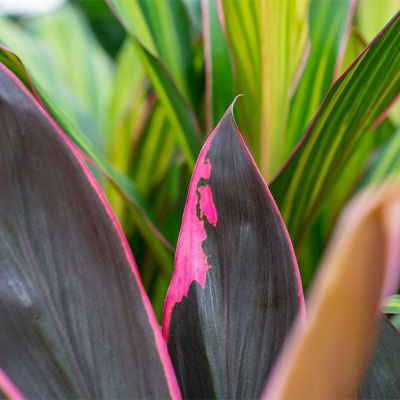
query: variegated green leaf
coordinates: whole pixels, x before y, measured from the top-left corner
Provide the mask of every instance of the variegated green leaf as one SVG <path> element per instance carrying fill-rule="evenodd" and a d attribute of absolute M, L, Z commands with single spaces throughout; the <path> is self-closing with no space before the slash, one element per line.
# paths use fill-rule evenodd
<path fill-rule="evenodd" d="M 171 126 L 190 166 L 194 167 L 195 160 L 200 148 L 199 127 L 194 113 L 187 100 L 187 89 L 182 77 L 182 69 L 187 61 L 181 60 L 180 34 L 183 28 L 173 23 L 180 20 L 178 16 L 183 12 L 180 1 L 156 2 L 150 2 L 151 6 L 147 2 L 112 0 L 107 0 L 109 5 L 129 33 L 148 76 L 157 94 L 169 120 Z M 160 24 L 159 29 L 161 33 L 155 34 L 154 24 Z M 167 26 L 171 27 L 171 32 L 168 32 Z M 182 48 L 186 47 L 184 42 Z"/>
<path fill-rule="evenodd" d="M 305 68 L 291 103 L 287 129 L 285 133 L 284 148 L 282 155 L 282 162 L 287 158 L 301 137 L 324 96 L 332 84 L 335 70 L 343 43 L 346 39 L 346 30 L 352 21 L 353 7 L 354 1 L 348 0 L 327 1 L 311 0 L 309 9 L 310 51 Z"/>
<path fill-rule="evenodd" d="M 245 95 L 243 106 L 239 108 L 239 119 L 241 123 L 242 130 L 247 133 L 254 151 L 256 160 L 261 166 L 261 172 L 265 178 L 270 178 L 279 169 L 289 108 L 290 90 L 303 54 L 307 37 L 307 20 L 308 0 L 287 1 L 270 1 L 266 0 L 248 1 L 240 1 L 222 0 L 225 24 L 229 42 L 233 52 L 236 68 L 237 90 Z"/>
<path fill-rule="evenodd" d="M 400 13 L 398 13 L 344 74 L 338 80 L 329 91 L 298 147 L 293 153 L 285 166 L 272 184 L 271 188 L 294 242 L 298 242 L 315 214 L 315 211 L 341 170 L 346 167 L 352 153 L 362 136 L 379 116 L 383 113 L 400 92 Z"/>

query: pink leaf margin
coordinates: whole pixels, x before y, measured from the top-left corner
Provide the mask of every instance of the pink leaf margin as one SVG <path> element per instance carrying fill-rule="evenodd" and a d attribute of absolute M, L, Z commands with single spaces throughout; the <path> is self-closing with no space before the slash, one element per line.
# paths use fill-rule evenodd
<path fill-rule="evenodd" d="M 142 300 L 149 322 L 154 334 L 155 343 L 160 359 L 162 363 L 168 387 L 172 398 L 177 399 L 181 399 L 181 395 L 173 367 L 168 352 L 166 345 L 163 339 L 152 307 L 150 301 L 144 288 L 132 253 L 121 226 L 105 195 L 88 167 L 83 160 L 80 153 L 73 142 L 61 129 L 40 103 L 36 100 L 21 81 L 17 78 L 15 74 L 11 71 L 2 63 L 0 63 L 0 68 L 33 102 L 39 111 L 46 117 L 53 127 L 64 141 L 69 149 L 72 153 L 77 161 L 93 189 L 96 192 L 106 211 L 114 228 L 118 233 L 124 252 L 140 291 Z"/>
<path fill-rule="evenodd" d="M 122 189 L 110 174 L 101 167 L 90 157 L 73 142 L 71 140 L 70 143 L 74 148 L 77 153 L 84 159 L 98 170 L 111 182 L 115 185 L 115 186 L 128 201 L 132 203 L 141 215 L 148 225 L 148 226 L 152 232 L 163 245 L 169 250 L 173 252 L 175 249 L 161 233 L 154 224 L 148 217 L 145 213 L 142 208 L 134 199 Z M 45 107 L 37 92 L 32 80 L 24 64 L 20 58 L 11 50 L 4 46 L 0 42 L 0 48 L 12 54 L 17 57 L 20 62 L 26 76 L 29 82 L 30 88 L 33 94 L 35 99 L 39 104 L 49 119 L 53 120 L 54 124 L 57 124 L 53 119 L 48 111 Z M 58 127 L 60 130 L 62 128 Z"/>
<path fill-rule="evenodd" d="M 19 390 L 1 368 L 0 369 L 0 389 L 9 399 L 14 400 L 26 400 L 26 399 Z"/>
<path fill-rule="evenodd" d="M 207 270 L 213 266 L 207 263 L 207 255 L 203 253 L 202 244 L 206 237 L 203 221 L 199 220 L 196 215 L 196 207 L 197 203 L 196 188 L 200 179 L 209 177 L 212 166 L 205 157 L 208 151 L 211 142 L 219 128 L 221 122 L 228 112 L 231 116 L 238 135 L 254 167 L 264 184 L 266 192 L 281 223 L 289 246 L 294 266 L 294 271 L 297 281 L 301 323 L 305 323 L 305 304 L 300 274 L 293 246 L 289 234 L 276 204 L 267 185 L 255 163 L 240 133 L 235 120 L 233 110 L 235 102 L 242 95 L 238 95 L 231 104 L 218 124 L 206 141 L 198 157 L 190 184 L 182 221 L 175 258 L 175 267 L 173 276 L 167 293 L 164 310 L 162 331 L 164 339 L 167 340 L 172 310 L 177 302 L 181 301 L 183 296 L 187 296 L 191 283 L 196 280 L 204 289 L 206 278 Z M 205 200 L 202 194 L 200 201 L 200 209 L 206 216 L 210 223 L 215 224 L 218 218 L 212 198 L 212 194 L 207 184 L 206 188 L 207 196 Z"/>

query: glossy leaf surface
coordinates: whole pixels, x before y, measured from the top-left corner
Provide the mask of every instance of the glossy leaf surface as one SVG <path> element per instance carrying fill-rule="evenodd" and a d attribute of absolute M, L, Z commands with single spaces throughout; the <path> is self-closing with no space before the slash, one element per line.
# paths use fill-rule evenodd
<path fill-rule="evenodd" d="M 386 27 L 330 89 L 303 138 L 280 173 L 271 184 L 271 190 L 295 244 L 301 236 L 302 232 L 310 222 L 326 192 L 339 172 L 344 168 L 361 136 L 366 133 L 371 124 L 387 109 L 400 91 L 400 13 L 398 13 Z"/>
<path fill-rule="evenodd" d="M 260 395 L 263 386 L 296 314 L 300 311 L 304 318 L 304 308 L 301 285 L 296 261 L 288 234 L 269 191 L 246 147 L 236 126 L 231 105 L 201 151 L 191 181 L 177 247 L 174 274 L 168 291 L 164 312 L 163 331 L 184 398 L 254 398 Z"/>
<path fill-rule="evenodd" d="M 120 226 L 94 178 L 66 136 L 48 117 L 18 79 L 1 63 L 0 80 L 0 193 L 0 326 L 0 364 L 4 371 L 27 398 L 164 398 L 180 396 L 170 360 L 147 296 L 143 289 L 134 260 Z"/>
<path fill-rule="evenodd" d="M 362 383 L 359 398 L 364 399 L 400 399 L 400 334 L 396 328 L 391 324 L 389 320 L 385 318 L 381 327 L 374 353 L 367 372 Z"/>

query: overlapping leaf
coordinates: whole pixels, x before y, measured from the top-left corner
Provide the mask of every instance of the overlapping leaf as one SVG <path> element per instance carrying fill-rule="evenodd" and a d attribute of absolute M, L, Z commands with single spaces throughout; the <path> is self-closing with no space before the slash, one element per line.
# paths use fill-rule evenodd
<path fill-rule="evenodd" d="M 177 46 L 181 39 L 180 34 L 183 29 L 180 25 L 183 9 L 180 1 L 153 2 L 149 3 L 136 1 L 128 2 L 117 0 L 107 0 L 109 5 L 125 27 L 134 43 L 138 54 L 141 58 L 143 65 L 164 109 L 178 141 L 187 159 L 189 166 L 193 167 L 200 147 L 199 127 L 194 113 L 182 92 L 183 88 L 176 83 L 181 74 L 187 60 L 181 60 L 180 54 L 188 43 Z M 173 64 L 177 66 L 179 73 L 172 75 L 168 68 L 173 68 Z M 151 28 L 155 23 L 159 23 L 163 30 L 156 29 L 151 32 Z M 163 17 L 162 9 L 166 12 L 171 18 Z M 156 38 L 152 35 L 156 31 L 160 31 Z M 172 46 L 166 44 L 166 40 L 171 40 Z M 166 32 L 166 24 L 170 27 L 171 31 Z M 174 35 L 174 39 L 170 38 L 170 33 Z M 165 51 L 164 58 L 160 58 Z"/>
<path fill-rule="evenodd" d="M 16 24 L 9 20 L 2 18 L 0 25 L 0 42 L 16 53 L 22 60 L 27 67 L 34 82 L 46 92 L 51 102 L 57 103 L 71 122 L 80 127 L 85 136 L 95 147 L 98 151 L 104 155 L 107 144 L 108 113 L 104 112 L 108 105 L 112 80 L 112 66 L 111 61 L 94 37 L 87 23 L 77 11 L 71 6 L 66 6 L 54 13 L 42 18 L 32 19 L 27 20 L 24 31 Z M 75 35 L 69 35 L 72 29 Z"/>
<path fill-rule="evenodd" d="M 156 227 L 150 212 L 133 182 L 126 176 L 120 172 L 105 159 L 86 138 L 79 127 L 73 124 L 65 115 L 61 105 L 56 102 L 51 100 L 45 91 L 35 81 L 35 86 L 32 86 L 30 78 L 21 60 L 12 52 L 5 48 L 0 47 L 0 57 L 5 63 L 24 83 L 29 84 L 28 89 L 35 94 L 37 100 L 42 104 L 44 109 L 51 115 L 62 129 L 70 138 L 83 152 L 83 154 L 88 156 L 116 187 L 128 201 L 130 205 L 129 208 L 139 229 L 161 264 L 166 270 L 170 270 L 172 266 L 172 258 L 170 252 L 171 246 L 160 233 Z"/>
<path fill-rule="evenodd" d="M 143 289 L 134 260 L 120 226 L 98 185 L 70 142 L 48 117 L 18 79 L 1 63 L 0 80 L 0 168 L 2 172 L 0 176 L 0 323 L 2 327 L 0 337 L 0 366 L 27 398 L 156 398 L 181 397 L 168 354 L 147 296 Z"/>
<path fill-rule="evenodd" d="M 339 172 L 345 168 L 353 150 L 361 137 L 397 96 L 400 90 L 400 13 L 398 13 L 346 72 L 331 88 L 310 125 L 298 148 L 294 151 L 284 168 L 271 185 L 271 190 L 295 243 L 301 239 L 302 233 L 310 222 L 326 192 Z"/>
<path fill-rule="evenodd" d="M 383 312 L 387 314 L 400 314 L 400 295 L 395 295 L 388 297 L 385 301 L 383 307 Z"/>
<path fill-rule="evenodd" d="M 284 356 L 280 360 L 264 395 L 264 399 L 321 398 L 354 398 L 357 392 L 371 354 L 379 325 L 381 303 L 384 297 L 398 289 L 398 279 L 400 271 L 400 250 L 398 243 L 400 236 L 400 179 L 387 181 L 380 185 L 368 189 L 353 200 L 341 216 L 308 299 L 308 316 L 306 329 L 299 325 L 291 332 Z M 387 348 L 384 353 L 393 351 L 393 358 L 398 345 L 395 340 L 392 349 Z M 372 373 L 376 383 L 382 378 Z M 394 364 L 394 372 L 398 370 Z M 374 360 L 373 367 L 377 366 Z"/>
<path fill-rule="evenodd" d="M 366 172 L 361 183 L 364 185 L 371 183 L 378 182 L 388 176 L 392 174 L 400 174 L 400 128 L 391 138 L 388 142 L 383 145 L 379 150 L 378 153 Z"/>
<path fill-rule="evenodd" d="M 284 147 L 280 161 L 284 162 L 300 139 L 308 124 L 331 85 L 334 77 L 335 66 L 339 60 L 340 51 L 343 51 L 343 43 L 346 39 L 346 31 L 351 20 L 354 4 L 349 0 L 325 1 L 311 0 L 309 10 L 310 51 L 305 68 L 291 103 L 287 127 L 283 143 Z"/>
<path fill-rule="evenodd" d="M 246 99 L 239 111 L 241 126 L 248 136 L 255 153 L 255 159 L 261 166 L 261 172 L 266 179 L 271 178 L 281 164 L 280 160 L 283 147 L 283 143 L 289 109 L 290 91 L 304 52 L 307 36 L 307 22 L 308 0 L 284 1 L 269 1 L 265 0 L 249 1 L 239 1 L 221 0 L 223 8 L 225 25 L 229 43 L 233 51 L 236 68 L 237 91 L 245 95 Z"/>
<path fill-rule="evenodd" d="M 266 184 L 254 163 L 237 129 L 233 116 L 232 104 L 205 144 L 200 154 L 192 177 L 177 247 L 174 274 L 167 295 L 164 312 L 163 331 L 184 398 L 254 398 L 258 397 L 283 343 L 286 334 L 298 312 L 305 313 L 301 285 L 296 261 L 288 234 Z"/>
<path fill-rule="evenodd" d="M 315 213 L 309 229 L 306 229 L 296 247 L 296 253 L 302 276 L 303 287 L 307 290 L 331 233 L 338 214 L 355 190 L 358 182 L 363 173 L 363 169 L 373 149 L 379 146 L 390 138 L 395 132 L 393 124 L 387 118 L 375 129 L 361 136 L 348 161 L 345 168 L 339 170 L 325 196 Z M 342 64 L 342 73 L 346 70 L 363 50 L 367 46 L 356 29 L 353 29 L 350 34 L 347 47 Z"/>

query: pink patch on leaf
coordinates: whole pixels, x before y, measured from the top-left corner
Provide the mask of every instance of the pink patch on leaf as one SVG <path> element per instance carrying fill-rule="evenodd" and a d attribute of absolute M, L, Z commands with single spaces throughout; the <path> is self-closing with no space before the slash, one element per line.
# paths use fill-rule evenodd
<path fill-rule="evenodd" d="M 211 189 L 212 188 L 208 185 L 202 186 L 198 188 L 200 195 L 200 205 L 201 219 L 205 215 L 209 223 L 215 226 L 217 219 L 217 214 L 213 200 Z"/>
<path fill-rule="evenodd" d="M 204 253 L 202 246 L 203 242 L 207 237 L 204 227 L 204 218 L 207 218 L 208 222 L 215 226 L 217 221 L 217 212 L 213 200 L 211 188 L 208 184 L 202 186 L 198 186 L 201 179 L 209 179 L 212 167 L 209 160 L 205 158 L 214 134 L 211 134 L 201 151 L 194 170 L 190 185 L 177 246 L 175 260 L 175 269 L 167 295 L 164 309 L 163 328 L 163 334 L 165 341 L 167 337 L 171 314 L 174 305 L 182 300 L 183 296 L 187 296 L 192 281 L 196 281 L 205 289 L 206 273 L 212 266 L 207 263 L 208 255 Z M 197 214 L 197 207 L 198 203 L 200 208 L 200 215 Z"/>

